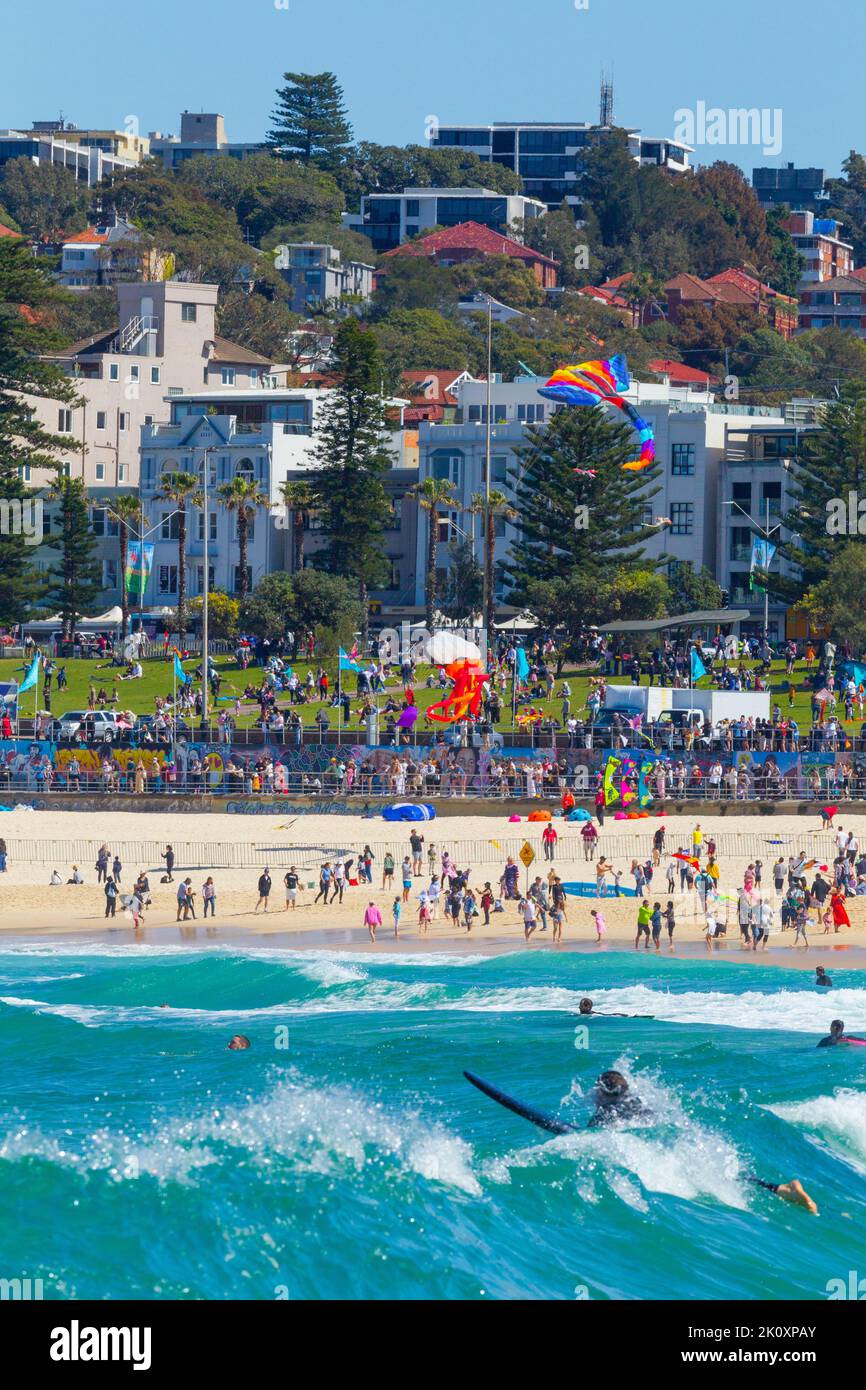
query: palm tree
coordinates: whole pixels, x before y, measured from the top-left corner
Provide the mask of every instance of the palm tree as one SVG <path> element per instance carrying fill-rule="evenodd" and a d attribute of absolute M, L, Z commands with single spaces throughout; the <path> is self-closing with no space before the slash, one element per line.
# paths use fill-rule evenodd
<path fill-rule="evenodd" d="M 632 327 L 637 328 L 641 325 L 646 305 L 655 304 L 661 309 L 659 301 L 663 291 L 663 284 L 651 271 L 641 270 L 631 274 L 621 288 L 621 292 L 627 301 L 632 313 Z"/>
<path fill-rule="evenodd" d="M 411 489 L 418 499 L 419 506 L 429 514 L 427 569 L 425 584 L 426 622 L 428 630 L 432 632 L 435 616 L 437 555 L 438 549 L 438 513 L 441 508 L 456 505 L 453 484 L 448 480 L 428 477 Z"/>
<path fill-rule="evenodd" d="M 269 499 L 255 481 L 243 476 L 236 476 L 231 481 L 220 486 L 217 490 L 222 503 L 228 511 L 237 513 L 237 524 L 239 559 L 239 581 L 237 587 L 237 593 L 240 600 L 245 598 L 249 589 L 247 564 L 249 523 L 257 508 L 269 506 Z"/>
<path fill-rule="evenodd" d="M 199 488 L 199 478 L 188 472 L 179 469 L 178 471 L 164 473 L 162 477 L 161 495 L 164 499 L 174 503 L 178 514 L 178 586 L 177 625 L 178 633 L 182 636 L 186 630 L 186 583 L 187 507 L 189 502 L 194 500 Z"/>
<path fill-rule="evenodd" d="M 492 635 L 495 615 L 494 559 L 495 547 L 495 520 L 498 516 L 513 521 L 519 514 L 505 493 L 497 489 L 491 489 L 486 497 L 481 493 L 473 494 L 469 510 L 473 513 L 480 515 L 484 518 L 484 588 L 486 599 L 486 611 L 484 615 L 484 621 L 489 641 Z"/>
<path fill-rule="evenodd" d="M 116 497 L 106 499 L 104 504 L 114 515 L 118 522 L 118 535 L 121 585 L 121 605 L 122 615 L 121 642 L 126 640 L 129 618 L 129 604 L 126 581 L 126 575 L 130 534 L 136 535 L 143 515 L 139 498 L 132 494 L 121 494 Z M 144 571 L 142 567 L 141 581 L 144 586 Z"/>
<path fill-rule="evenodd" d="M 286 506 L 291 510 L 293 535 L 293 572 L 304 569 L 304 551 L 305 529 L 309 522 L 309 518 L 315 502 L 315 495 L 309 483 L 303 480 L 287 481 L 282 484 L 281 493 Z"/>

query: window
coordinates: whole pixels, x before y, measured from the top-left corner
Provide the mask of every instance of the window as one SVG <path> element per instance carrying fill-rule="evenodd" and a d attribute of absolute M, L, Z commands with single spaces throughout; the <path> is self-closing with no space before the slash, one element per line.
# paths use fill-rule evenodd
<path fill-rule="evenodd" d="M 251 366 L 249 374 L 249 382 L 251 386 L 258 385 L 258 368 Z"/>
<path fill-rule="evenodd" d="M 250 482 L 254 481 L 255 471 L 253 461 L 249 458 L 244 458 L 239 461 L 236 468 L 235 473 L 238 478 L 242 478 Z"/>
<path fill-rule="evenodd" d="M 509 470 L 508 465 L 509 461 L 507 455 L 491 455 L 491 482 L 498 485 L 510 486 L 512 481 L 509 475 Z"/>
<path fill-rule="evenodd" d="M 174 386 L 176 387 L 168 387 L 168 397 L 174 397 L 182 395 L 182 388 Z M 205 381 L 207 376 L 207 368 L 204 369 Z"/>
<path fill-rule="evenodd" d="M 233 588 L 236 593 L 240 591 L 241 583 L 241 575 L 242 573 L 241 566 L 237 565 L 234 567 L 233 580 Z M 252 567 L 248 565 L 246 569 L 247 586 L 248 590 L 252 588 Z"/>
<path fill-rule="evenodd" d="M 221 370 L 221 384 L 224 386 L 235 386 L 235 369 L 231 367 L 223 367 Z"/>
<path fill-rule="evenodd" d="M 695 474 L 695 445 L 691 443 L 672 443 L 672 474 L 676 476 L 689 476 Z"/>
<path fill-rule="evenodd" d="M 172 595 L 177 594 L 178 588 L 178 565 L 168 564 L 159 565 L 158 582 L 158 592 L 162 595 Z"/>
<path fill-rule="evenodd" d="M 544 420 L 544 404 L 519 404 L 517 408 L 517 417 L 519 421 L 531 424 Z"/>
<path fill-rule="evenodd" d="M 111 363 L 109 366 L 109 381 L 119 381 L 119 365 L 115 363 Z"/>
<path fill-rule="evenodd" d="M 117 588 L 118 584 L 118 570 L 117 561 L 112 558 L 105 558 L 102 562 L 102 588 L 105 590 L 113 590 Z"/>
<path fill-rule="evenodd" d="M 31 466 L 28 464 L 24 464 L 22 470 L 22 477 L 23 481 L 27 482 L 31 482 Z"/>
<path fill-rule="evenodd" d="M 445 450 L 436 450 L 431 457 L 432 475 L 435 479 L 447 480 L 457 487 L 460 483 L 460 472 L 463 454 L 452 454 Z"/>
<path fill-rule="evenodd" d="M 181 304 L 181 318 L 182 322 L 196 322 L 196 315 L 197 307 L 195 303 L 185 302 Z"/>
<path fill-rule="evenodd" d="M 402 512 L 403 498 L 396 497 L 390 500 L 390 517 L 388 525 L 388 529 L 399 531 L 402 525 Z"/>
<path fill-rule="evenodd" d="M 392 560 L 390 562 L 390 572 L 388 588 L 393 591 L 399 591 L 401 587 L 401 574 L 399 562 Z"/>
<path fill-rule="evenodd" d="M 128 429 L 128 414 L 124 412 L 119 412 L 118 417 L 118 427 L 119 431 L 124 432 Z"/>
<path fill-rule="evenodd" d="M 671 509 L 671 518 L 672 524 L 670 528 L 671 534 L 678 535 L 692 535 L 694 527 L 694 503 L 673 503 Z"/>
<path fill-rule="evenodd" d="M 198 565 L 195 572 L 196 586 L 196 590 L 198 594 L 204 594 L 204 565 Z M 215 587 L 215 569 L 213 565 L 209 563 L 208 568 L 208 573 L 209 577 L 208 588 L 211 592 Z"/>
<path fill-rule="evenodd" d="M 102 538 L 105 534 L 105 522 L 106 516 L 104 508 L 93 508 L 91 511 L 91 528 L 94 535 Z"/>
<path fill-rule="evenodd" d="M 407 199 L 405 203 L 405 214 L 407 218 L 417 218 L 420 214 L 420 200 L 416 199 Z"/>
<path fill-rule="evenodd" d="M 96 420 L 96 428 L 103 431 L 106 427 L 106 411 L 97 411 Z"/>
<path fill-rule="evenodd" d="M 456 528 L 456 513 L 449 513 L 444 515 L 437 513 L 437 538 L 439 542 L 444 544 L 449 542 L 451 538 L 452 528 L 456 537 L 457 533 Z"/>
<path fill-rule="evenodd" d="M 105 480 L 105 463 L 95 463 L 95 479 L 97 482 Z"/>
<path fill-rule="evenodd" d="M 468 409 L 468 421 L 474 423 L 486 423 L 487 419 L 487 407 L 479 405 L 470 405 Z M 493 409 L 492 418 L 493 422 L 504 422 L 507 417 L 505 404 L 494 404 Z"/>
<path fill-rule="evenodd" d="M 129 375 L 128 380 L 131 382 L 138 382 L 140 379 L 140 368 L 138 364 L 130 364 L 129 369 Z"/>
<path fill-rule="evenodd" d="M 118 466 L 118 482 L 126 482 L 128 478 L 128 464 L 123 463 Z"/>
<path fill-rule="evenodd" d="M 150 371 L 150 380 L 152 384 L 159 384 L 160 380 L 160 366 L 151 366 Z"/>
<path fill-rule="evenodd" d="M 60 408 L 58 412 L 58 433 L 72 433 L 72 421 L 73 413 L 71 409 Z"/>
<path fill-rule="evenodd" d="M 178 540 L 179 536 L 179 532 L 180 516 L 178 512 L 171 513 L 163 512 L 162 514 L 160 534 L 162 540 Z"/>
<path fill-rule="evenodd" d="M 69 478 L 71 475 L 71 463 L 68 459 L 61 462 L 61 470 L 62 476 Z"/>
<path fill-rule="evenodd" d="M 209 512 L 209 541 L 216 541 L 217 537 L 217 516 L 216 512 Z M 204 513 L 200 511 L 197 514 L 197 531 L 199 543 L 204 541 Z"/>
<path fill-rule="evenodd" d="M 747 509 L 751 506 L 751 482 L 735 482 L 732 486 L 732 500 L 738 503 Z"/>

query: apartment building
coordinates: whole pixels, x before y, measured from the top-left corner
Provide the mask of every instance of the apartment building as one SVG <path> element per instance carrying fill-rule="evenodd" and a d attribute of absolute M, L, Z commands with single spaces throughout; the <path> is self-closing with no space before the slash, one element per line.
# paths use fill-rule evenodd
<path fill-rule="evenodd" d="M 470 221 L 433 232 L 385 252 L 384 259 L 403 256 L 411 256 L 428 259 L 437 266 L 448 267 L 493 256 L 504 256 L 518 261 L 531 273 L 542 289 L 556 288 L 558 264 L 555 260 L 487 226 Z M 497 317 L 501 320 L 515 313 L 497 302 Z M 486 300 L 480 307 L 482 312 L 486 311 Z"/>
<path fill-rule="evenodd" d="M 566 203 L 579 211 L 580 205 L 577 186 L 586 152 L 612 136 L 612 126 L 577 122 L 493 122 L 488 124 L 461 126 L 440 126 L 434 131 L 430 143 L 435 148 L 456 148 L 478 155 L 482 160 L 509 168 L 520 176 L 524 194 L 552 209 Z M 688 170 L 691 147 L 673 139 L 643 137 L 636 128 L 625 131 L 631 157 L 642 166 L 654 165 L 678 173 Z"/>
<path fill-rule="evenodd" d="M 123 158 L 137 164 L 149 158 L 149 139 L 131 130 L 120 131 L 111 129 L 79 128 L 74 123 L 59 121 L 34 121 L 31 128 L 34 132 L 53 135 L 56 140 L 64 140 L 84 148 L 99 149 L 104 153 Z"/>
<path fill-rule="evenodd" d="M 525 220 L 544 215 L 547 206 L 535 197 L 502 194 L 483 187 L 421 188 L 404 188 L 403 193 L 373 193 L 362 196 L 359 213 L 342 213 L 343 225 L 368 237 L 377 252 L 385 252 L 434 227 L 453 228 L 460 224 L 473 223 L 504 233 Z"/>
<path fill-rule="evenodd" d="M 642 524 L 652 525 L 657 517 L 669 519 L 644 546 L 649 557 L 667 556 L 672 564 L 685 561 L 717 571 L 719 469 L 725 452 L 726 427 L 734 420 L 747 432 L 774 415 L 769 409 L 717 403 L 709 390 L 673 386 L 669 383 L 633 383 L 626 396 L 653 427 L 660 475 L 648 488 Z M 455 489 L 456 507 L 438 517 L 440 580 L 444 586 L 451 566 L 447 546 L 451 540 L 467 540 L 476 547 L 479 558 L 483 544 L 481 519 L 469 510 L 473 495 L 483 491 L 486 448 L 486 383 L 466 379 L 454 385 L 460 404 L 455 423 L 422 422 L 419 427 L 419 475 L 450 480 Z M 559 408 L 537 393 L 546 378 L 525 376 L 510 382 L 496 381 L 491 388 L 491 486 L 513 495 L 528 426 L 545 424 Z M 518 531 L 515 524 L 500 516 L 496 521 L 496 600 L 505 601 L 508 587 L 505 568 Z M 416 602 L 422 602 L 429 521 L 426 514 L 419 519 L 416 570 Z"/>
<path fill-rule="evenodd" d="M 275 248 L 275 266 L 291 290 L 290 306 L 293 312 L 301 314 L 310 313 L 329 305 L 343 305 L 346 301 L 359 307 L 369 301 L 373 292 L 374 266 L 364 262 L 342 259 L 340 251 L 331 245 L 306 242 L 283 244 Z"/>
<path fill-rule="evenodd" d="M 226 134 L 224 116 L 218 113 L 191 112 L 185 111 L 181 113 L 181 128 L 179 136 L 169 135 L 156 131 L 149 133 L 150 154 L 156 159 L 161 159 L 166 168 L 177 168 L 188 159 L 204 155 L 217 155 L 243 159 L 262 150 L 261 143 L 241 143 L 229 141 Z"/>
<path fill-rule="evenodd" d="M 92 187 L 110 180 L 119 172 L 136 167 L 140 157 L 122 155 L 96 145 L 79 144 L 74 137 L 78 133 L 64 128 L 60 130 L 39 130 L 23 131 L 8 128 L 0 130 L 0 166 L 13 159 L 27 158 L 37 165 L 51 165 L 67 168 L 80 182 Z M 51 123 L 36 123 L 41 126 Z"/>
<path fill-rule="evenodd" d="M 761 203 L 767 210 L 784 204 L 791 210 L 818 210 L 827 178 L 826 170 L 816 168 L 796 168 L 790 161 L 785 167 L 778 168 L 764 167 L 753 169 L 752 186 Z"/>
<path fill-rule="evenodd" d="M 857 273 L 825 279 L 803 289 L 800 296 L 799 332 L 832 327 L 844 329 L 862 338 L 866 336 L 866 281 Z"/>
<path fill-rule="evenodd" d="M 277 388 L 266 391 L 237 389 L 187 392 L 171 401 L 171 421 L 141 428 L 141 495 L 156 551 L 144 605 L 160 607 L 176 602 L 178 581 L 177 518 L 173 505 L 161 497 L 162 474 L 183 470 L 204 479 L 206 460 L 208 469 L 208 516 L 194 507 L 188 524 L 189 594 L 194 597 L 204 592 L 204 527 L 208 527 L 209 586 L 234 595 L 241 582 L 237 545 L 237 518 L 219 503 L 217 488 L 238 476 L 256 483 L 268 502 L 253 516 L 248 532 L 248 584 L 253 587 L 269 571 L 297 569 L 301 557 L 296 553 L 293 520 L 281 495 L 284 483 L 310 476 L 316 431 L 330 392 L 305 388 Z M 383 605 L 399 602 L 415 589 L 415 504 L 409 492 L 418 479 L 415 431 L 403 429 L 402 409 L 406 401 L 391 402 L 395 417 L 387 439 L 394 465 L 384 481 L 391 505 L 391 523 L 384 537 L 390 572 L 386 586 L 371 592 L 371 600 Z M 305 520 L 303 562 L 308 565 L 326 541 L 314 514 Z"/>
<path fill-rule="evenodd" d="M 169 280 L 149 283 L 117 283 L 118 325 L 78 342 L 58 354 L 56 359 L 73 379 L 83 403 L 69 406 L 34 398 L 34 414 L 47 429 L 68 438 L 68 448 L 60 452 L 60 460 L 71 475 L 82 477 L 88 488 L 128 488 L 138 486 L 139 434 L 142 425 L 170 419 L 170 397 L 204 386 L 261 386 L 271 364 L 263 357 L 217 336 L 215 320 L 218 286 Z M 25 479 L 37 486 L 51 481 L 45 475 Z"/>
<path fill-rule="evenodd" d="M 852 274 L 854 268 L 853 245 L 842 240 L 842 224 L 834 219 L 817 217 L 812 211 L 798 211 L 782 221 L 781 226 L 789 232 L 796 248 L 804 259 L 804 265 L 798 287 L 800 294 L 818 282 Z"/>

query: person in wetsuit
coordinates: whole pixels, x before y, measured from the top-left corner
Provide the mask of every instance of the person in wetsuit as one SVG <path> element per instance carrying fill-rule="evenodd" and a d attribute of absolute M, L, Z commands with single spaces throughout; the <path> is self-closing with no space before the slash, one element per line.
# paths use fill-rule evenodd
<path fill-rule="evenodd" d="M 828 988 L 832 988 L 832 979 L 826 973 L 824 966 L 816 966 L 816 977 L 815 984 L 819 987 Z"/>
<path fill-rule="evenodd" d="M 831 1022 L 829 1035 L 819 1040 L 817 1047 L 826 1047 L 849 1043 L 866 1043 L 866 1039 L 844 1033 L 844 1021 L 837 1019 Z"/>
<path fill-rule="evenodd" d="M 579 1004 L 579 1014 L 583 1016 L 604 1017 L 633 1018 L 652 1018 L 655 1016 L 647 1015 L 632 1015 L 621 1013 L 609 1013 L 605 1012 L 600 1014 L 594 1007 L 593 1001 L 589 998 L 584 997 Z"/>
<path fill-rule="evenodd" d="M 594 1127 L 647 1115 L 651 1113 L 641 1099 L 629 1091 L 629 1083 L 622 1074 L 616 1071 L 605 1071 L 599 1077 L 595 1087 L 596 1110 L 588 1122 L 588 1127 Z"/>

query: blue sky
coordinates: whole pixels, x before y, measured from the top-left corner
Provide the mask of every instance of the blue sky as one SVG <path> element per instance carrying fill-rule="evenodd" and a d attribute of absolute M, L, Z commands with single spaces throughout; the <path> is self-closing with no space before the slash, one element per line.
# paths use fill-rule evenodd
<path fill-rule="evenodd" d="M 862 101 L 862 66 L 866 37 L 866 10 L 851 4 L 844 12 L 845 33 L 823 36 L 814 0 L 725 0 L 687 5 L 671 0 L 466 0 L 453 4 L 406 0 L 149 0 L 146 6 L 94 0 L 42 0 L 38 6 L 5 7 L 0 48 L 0 128 L 63 115 L 79 125 L 123 127 L 127 116 L 137 116 L 141 132 L 177 133 L 181 108 L 223 111 L 231 139 L 258 140 L 266 129 L 281 72 L 335 70 L 344 88 L 357 138 L 387 143 L 424 142 L 425 119 L 436 115 L 442 124 L 515 119 L 597 119 L 599 77 L 602 66 L 614 69 L 616 120 L 652 135 L 674 135 L 678 109 L 756 107 L 782 111 L 781 152 L 771 156 L 747 145 L 705 145 L 695 157 L 702 163 L 730 157 L 750 173 L 754 164 L 819 165 L 835 175 L 851 147 L 866 151 L 866 109 Z M 834 58 L 812 63 L 811 43 L 832 49 Z"/>

